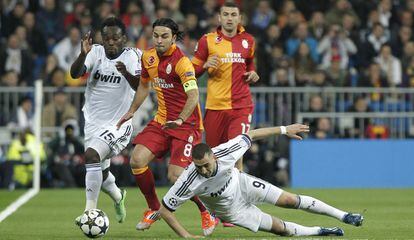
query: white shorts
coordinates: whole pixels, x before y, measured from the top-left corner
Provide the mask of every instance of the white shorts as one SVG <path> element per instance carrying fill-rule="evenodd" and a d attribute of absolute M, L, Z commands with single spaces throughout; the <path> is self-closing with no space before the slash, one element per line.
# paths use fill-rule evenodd
<path fill-rule="evenodd" d="M 98 126 L 91 124 L 86 123 L 85 130 L 85 151 L 89 148 L 93 149 L 99 154 L 101 161 L 101 166 L 103 170 L 109 167 L 110 163 L 110 158 L 118 154 L 127 146 L 130 141 L 133 130 L 132 126 L 131 121 L 127 121 L 129 122 L 124 123 L 118 131 L 115 126 Z"/>
<path fill-rule="evenodd" d="M 267 203 L 275 205 L 277 201 L 283 192 L 283 190 L 261 179 L 252 176 L 245 173 L 240 173 L 239 178 L 239 191 L 240 197 L 235 204 L 239 205 L 238 210 L 230 215 L 231 216 L 226 216 L 224 220 L 232 223 L 239 226 L 250 230 L 256 233 L 259 229 L 262 218 L 266 213 L 263 213 L 259 208 L 254 205 L 258 204 Z"/>

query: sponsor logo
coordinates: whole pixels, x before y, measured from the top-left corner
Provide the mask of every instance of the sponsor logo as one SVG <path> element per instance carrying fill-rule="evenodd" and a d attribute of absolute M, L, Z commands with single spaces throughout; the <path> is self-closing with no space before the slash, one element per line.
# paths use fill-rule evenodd
<path fill-rule="evenodd" d="M 226 53 L 224 58 L 220 58 L 221 62 L 224 63 L 245 63 L 245 59 L 243 58 L 241 53 L 237 53 L 229 52 L 231 53 Z"/>
<path fill-rule="evenodd" d="M 172 67 L 170 63 L 169 62 L 166 68 L 166 73 L 169 74 L 171 73 L 172 69 Z"/>
<path fill-rule="evenodd" d="M 111 75 L 106 75 L 99 72 L 99 70 L 97 70 L 93 76 L 93 77 L 95 80 L 99 80 L 103 82 L 116 83 L 120 84 L 121 77 L 119 76 L 115 76 L 113 71 Z"/>
<path fill-rule="evenodd" d="M 183 162 L 189 162 L 189 160 L 187 159 L 181 158 L 180 161 Z"/>
<path fill-rule="evenodd" d="M 218 191 L 214 193 L 210 193 L 210 196 L 213 197 L 217 197 L 221 195 L 226 189 L 230 183 L 232 179 L 232 177 L 230 177 L 226 182 L 224 186 L 221 187 Z"/>
<path fill-rule="evenodd" d="M 191 143 L 193 142 L 194 138 L 192 135 L 188 137 L 188 142 Z"/>
<path fill-rule="evenodd" d="M 248 42 L 245 38 L 244 40 L 243 38 L 242 43 L 243 48 L 247 49 L 249 46 Z"/>
<path fill-rule="evenodd" d="M 152 84 L 154 88 L 161 88 L 165 89 L 174 88 L 174 87 L 173 83 L 167 83 L 164 79 L 156 77 L 155 77 Z"/>

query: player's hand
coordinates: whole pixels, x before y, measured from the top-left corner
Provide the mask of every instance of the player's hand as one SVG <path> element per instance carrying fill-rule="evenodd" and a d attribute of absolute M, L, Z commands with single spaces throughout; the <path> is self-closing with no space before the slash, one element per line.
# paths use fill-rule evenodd
<path fill-rule="evenodd" d="M 128 112 L 124 114 L 121 118 L 116 125 L 117 129 L 119 129 L 122 125 L 124 123 L 129 120 L 133 118 L 134 113 Z"/>
<path fill-rule="evenodd" d="M 81 40 L 81 53 L 86 55 L 87 54 L 89 53 L 92 47 L 92 40 L 91 33 L 89 30 Z"/>
<path fill-rule="evenodd" d="M 121 61 L 117 61 L 115 66 L 118 71 L 123 75 L 125 76 L 127 72 L 126 65 L 122 62 Z"/>
<path fill-rule="evenodd" d="M 243 74 L 243 75 L 245 78 L 245 82 L 248 83 L 254 83 L 258 81 L 260 77 L 258 75 L 255 71 L 250 71 Z"/>
<path fill-rule="evenodd" d="M 211 56 L 210 56 L 204 64 L 203 67 L 205 69 L 213 69 L 213 70 L 217 69 L 220 63 L 220 61 L 217 55 L 213 55 Z"/>
<path fill-rule="evenodd" d="M 293 124 L 291 125 L 286 126 L 286 135 L 291 138 L 299 140 L 302 140 L 302 137 L 296 134 L 303 133 L 308 133 L 309 131 L 309 126 L 301 124 Z"/>
<path fill-rule="evenodd" d="M 183 120 L 180 118 L 178 119 L 177 119 L 173 121 L 167 121 L 163 127 L 163 129 L 174 129 L 179 127 L 183 124 Z"/>

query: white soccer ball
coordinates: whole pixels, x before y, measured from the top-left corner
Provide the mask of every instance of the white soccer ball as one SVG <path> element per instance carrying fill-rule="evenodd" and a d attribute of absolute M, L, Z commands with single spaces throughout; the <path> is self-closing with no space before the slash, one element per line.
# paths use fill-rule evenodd
<path fill-rule="evenodd" d="M 96 209 L 89 209 L 91 210 L 86 210 L 82 216 L 80 222 L 80 227 L 82 231 L 87 237 L 92 238 L 96 238 L 104 236 L 107 232 L 109 228 L 109 220 L 107 216 L 102 210 Z"/>

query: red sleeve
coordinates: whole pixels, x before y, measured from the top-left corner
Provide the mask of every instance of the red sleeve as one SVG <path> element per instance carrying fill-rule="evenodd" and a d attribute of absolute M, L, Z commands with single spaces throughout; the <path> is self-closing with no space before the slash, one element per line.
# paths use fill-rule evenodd
<path fill-rule="evenodd" d="M 195 69 L 196 76 L 198 76 L 202 74 L 205 70 L 203 67 L 204 63 L 207 61 L 209 53 L 208 52 L 207 36 L 205 34 L 204 36 L 200 38 L 195 49 L 195 54 L 192 60 L 193 65 Z"/>
<path fill-rule="evenodd" d="M 141 79 L 144 81 L 142 82 L 147 82 L 151 79 L 149 79 L 149 75 L 147 70 L 144 65 L 144 57 L 142 57 L 141 64 Z"/>
<path fill-rule="evenodd" d="M 246 68 L 247 72 L 251 71 L 255 71 L 254 57 L 255 49 L 255 42 L 254 38 L 250 36 L 251 38 L 251 47 L 249 51 L 249 56 L 246 60 Z"/>

